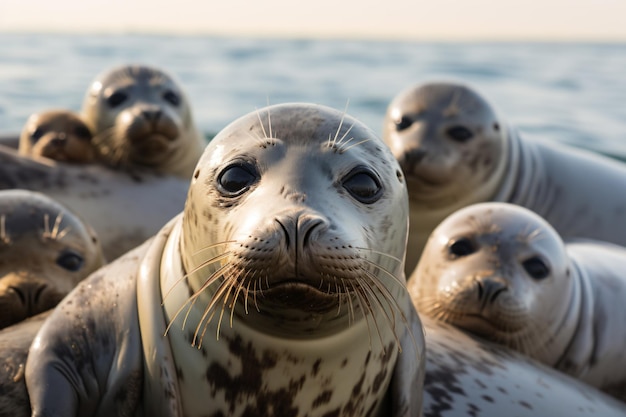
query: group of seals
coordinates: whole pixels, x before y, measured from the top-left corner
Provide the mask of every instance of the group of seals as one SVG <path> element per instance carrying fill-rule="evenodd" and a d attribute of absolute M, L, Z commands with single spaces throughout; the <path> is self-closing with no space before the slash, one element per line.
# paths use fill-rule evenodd
<path fill-rule="evenodd" d="M 64 300 L 45 323 L 32 345 L 26 375 L 34 415 L 242 415 L 371 415 L 378 410 L 385 415 L 418 417 L 423 394 L 423 416 L 510 415 L 626 415 L 626 405 L 506 349 L 473 339 L 451 327 L 426 318 L 426 377 L 423 381 L 424 354 L 421 324 L 408 302 L 402 269 L 406 238 L 407 201 L 403 176 L 391 155 L 367 128 L 340 113 L 320 106 L 293 104 L 270 107 L 236 121 L 216 137 L 197 166 L 184 213 L 170 222 L 152 240 L 91 275 Z M 0 333 L 0 350 L 5 349 L 3 334 L 20 335 L 10 348 L 26 347 L 41 323 L 29 321 Z M 13 385 L 19 395 L 5 398 L 0 414 L 19 416 L 30 414 L 24 407 L 25 387 L 17 381 Z M 316 394 L 305 393 L 317 380 Z M 8 405 L 15 397 L 23 402 Z M 389 398 L 381 404 L 384 391 Z"/>
<path fill-rule="evenodd" d="M 614 160 L 586 151 L 522 138 L 500 120 L 487 100 L 471 88 L 462 84 L 441 82 L 412 86 L 398 94 L 389 105 L 385 118 L 383 138 L 399 161 L 407 180 L 410 203 L 410 227 L 406 269 L 407 276 L 414 270 L 429 234 L 444 218 L 461 208 L 471 204 L 488 201 L 510 202 L 529 208 L 546 219 L 563 238 L 586 237 L 626 245 L 626 193 L 617 191 L 626 188 L 626 166 Z"/>
<path fill-rule="evenodd" d="M 229 125 L 211 142 L 194 173 L 183 214 L 166 225 L 156 238 L 94 274 L 60 304 L 43 326 L 32 345 L 25 375 L 34 415 L 132 415 L 139 408 L 147 415 L 313 416 L 318 415 L 419 415 L 423 378 L 423 333 L 406 288 L 402 267 L 408 223 L 394 220 L 408 217 L 407 198 L 403 175 L 391 153 L 370 129 L 338 111 L 314 105 L 294 104 L 274 106 L 245 116 Z"/>
<path fill-rule="evenodd" d="M 25 125 L 21 133 L 19 143 L 19 154 L 37 157 L 45 157 L 58 161 L 74 163 L 90 163 L 94 161 L 95 151 L 91 141 L 92 135 L 90 130 L 80 116 L 70 110 L 50 110 L 31 115 Z"/>
<path fill-rule="evenodd" d="M 418 311 L 519 351 L 535 359 L 626 400 L 626 358 L 623 351 L 626 346 L 626 310 L 622 307 L 626 296 L 626 248 L 602 242 L 583 241 L 565 244 L 556 231 L 540 216 L 522 207 L 505 203 L 480 203 L 458 210 L 443 221 L 431 234 L 417 268 L 409 280 L 409 287 L 416 301 Z"/>

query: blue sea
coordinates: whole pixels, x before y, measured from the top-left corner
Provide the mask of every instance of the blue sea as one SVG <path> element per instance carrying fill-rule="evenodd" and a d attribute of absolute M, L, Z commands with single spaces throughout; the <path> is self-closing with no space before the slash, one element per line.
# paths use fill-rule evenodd
<path fill-rule="evenodd" d="M 570 43 L 431 43 L 394 41 L 278 39 L 117 35 L 0 34 L 0 134 L 18 133 L 31 113 L 55 107 L 79 110 L 87 87 L 99 73 L 115 65 L 126 63 L 144 63 L 158 66 L 175 75 L 182 83 L 192 104 L 196 122 L 207 135 L 213 135 L 237 117 L 268 104 L 298 101 L 322 104 L 343 110 L 347 104 L 349 113 L 380 133 L 386 106 L 398 92 L 416 83 L 434 80 L 463 81 L 475 87 L 493 103 L 503 118 L 527 135 L 571 144 L 624 158 L 626 154 L 626 44 Z"/>

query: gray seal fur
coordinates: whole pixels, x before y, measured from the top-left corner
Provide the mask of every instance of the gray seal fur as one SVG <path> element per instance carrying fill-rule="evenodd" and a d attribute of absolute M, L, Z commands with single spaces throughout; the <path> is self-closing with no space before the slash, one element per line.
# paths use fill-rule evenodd
<path fill-rule="evenodd" d="M 447 216 L 462 207 L 479 202 L 496 201 L 517 204 L 536 212 L 548 221 L 564 239 L 577 238 L 588 238 L 626 245 L 626 193 L 616 192 L 626 187 L 626 166 L 622 163 L 588 151 L 557 144 L 523 138 L 500 118 L 487 100 L 469 86 L 456 83 L 434 82 L 412 86 L 399 93 L 390 103 L 385 117 L 383 138 L 399 161 L 407 179 L 411 215 L 406 268 L 407 277 L 411 274 L 417 263 L 429 234 Z"/>
<path fill-rule="evenodd" d="M 603 242 L 582 241 L 565 244 L 553 228 L 543 219 L 532 211 L 512 204 L 491 202 L 472 205 L 457 211 L 443 221 L 431 234 L 415 273 L 410 277 L 409 286 L 417 301 L 418 311 L 457 326 L 491 341 L 504 345 L 610 393 L 621 399 L 626 399 L 626 358 L 623 353 L 626 345 L 626 311 L 620 307 L 626 298 L 626 248 Z"/>

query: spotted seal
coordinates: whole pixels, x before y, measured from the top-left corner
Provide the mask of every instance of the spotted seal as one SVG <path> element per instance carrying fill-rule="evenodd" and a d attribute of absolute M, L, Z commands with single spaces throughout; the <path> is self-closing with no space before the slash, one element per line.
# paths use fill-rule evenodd
<path fill-rule="evenodd" d="M 446 217 L 458 209 L 471 204 L 488 201 L 510 202 L 529 208 L 548 220 L 563 238 L 584 237 L 626 245 L 626 194 L 614 191 L 626 187 L 626 166 L 620 162 L 583 150 L 557 144 L 523 138 L 513 129 L 507 126 L 484 97 L 468 86 L 456 83 L 434 82 L 411 86 L 398 94 L 389 104 L 385 118 L 383 138 L 399 161 L 406 176 L 410 202 L 411 217 L 406 267 L 407 277 L 413 270 L 430 232 Z"/>
<path fill-rule="evenodd" d="M 68 209 L 43 194 L 22 190 L 0 190 L 0 329 L 52 308 L 84 278 L 104 263 L 102 250 L 97 237 L 93 230 Z"/>
<path fill-rule="evenodd" d="M 205 147 L 205 140 L 197 129 L 193 120 L 191 106 L 178 82 L 163 70 L 145 65 L 123 65 L 106 71 L 98 76 L 91 84 L 86 94 L 81 111 L 82 117 L 93 132 L 93 142 L 99 160 L 111 166 L 122 167 L 147 166 L 159 172 L 178 176 L 189 179 L 197 162 Z"/>
<path fill-rule="evenodd" d="M 132 415 L 140 408 L 145 415 L 229 416 L 379 415 L 412 416 L 419 414 L 423 376 L 423 330 L 407 293 L 403 271 L 408 215 L 407 198 L 403 175 L 391 153 L 369 128 L 337 110 L 309 104 L 283 104 L 244 116 L 227 127 L 209 144 L 194 173 L 184 211 L 150 241 L 92 275 L 60 304 L 43 326 L 32 344 L 26 370 L 26 379 L 34 415 Z"/>
<path fill-rule="evenodd" d="M 16 150 L 0 147 L 0 190 L 15 189 L 26 189 L 43 193 L 69 208 L 94 229 L 99 238 L 107 260 L 112 260 L 150 238 L 169 220 L 183 209 L 190 180 L 156 173 L 149 169 L 135 169 L 133 173 L 117 170 L 98 164 L 68 164 L 43 158 L 38 160 L 18 154 Z"/>
<path fill-rule="evenodd" d="M 44 157 L 60 161 L 75 163 L 89 163 L 94 161 L 95 152 L 91 142 L 92 138 L 91 132 L 78 114 L 68 110 L 49 110 L 31 115 L 23 128 L 20 136 L 18 149 L 20 154 L 35 157 Z"/>
<path fill-rule="evenodd" d="M 472 205 L 457 211 L 443 221 L 432 233 L 409 284 L 416 298 L 419 311 L 521 352 L 543 363 L 565 372 L 601 389 L 605 389 L 626 399 L 626 359 L 623 354 L 626 343 L 626 330 L 623 325 L 626 315 L 619 307 L 626 296 L 626 248 L 612 244 L 588 241 L 564 244 L 557 232 L 543 219 L 532 211 L 512 204 L 491 202 Z"/>

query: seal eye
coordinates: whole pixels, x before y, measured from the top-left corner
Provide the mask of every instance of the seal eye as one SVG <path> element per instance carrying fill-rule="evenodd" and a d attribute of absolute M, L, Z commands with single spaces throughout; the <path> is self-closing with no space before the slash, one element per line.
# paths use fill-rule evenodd
<path fill-rule="evenodd" d="M 31 137 L 34 141 L 38 141 L 43 135 L 44 133 L 43 129 L 40 128 L 42 127 L 37 127 L 31 135 Z"/>
<path fill-rule="evenodd" d="M 112 108 L 116 107 L 123 103 L 128 97 L 126 93 L 122 92 L 115 92 L 109 96 L 106 100 L 107 104 Z"/>
<path fill-rule="evenodd" d="M 461 126 L 454 126 L 448 129 L 447 129 L 446 133 L 449 137 L 455 141 L 462 143 L 467 141 L 473 137 L 473 133 L 465 127 Z"/>
<path fill-rule="evenodd" d="M 91 137 L 91 133 L 87 127 L 80 125 L 75 128 L 74 132 L 78 137 L 85 138 L 89 138 Z"/>
<path fill-rule="evenodd" d="M 224 194 L 235 197 L 247 191 L 253 183 L 257 181 L 258 175 L 255 168 L 250 164 L 245 164 L 240 163 L 232 165 L 225 168 L 219 176 L 217 180 L 220 189 Z"/>
<path fill-rule="evenodd" d="M 452 242 L 448 247 L 449 253 L 453 258 L 457 258 L 467 256 L 477 251 L 476 243 L 469 238 L 463 237 Z"/>
<path fill-rule="evenodd" d="M 83 257 L 78 254 L 74 252 L 69 251 L 64 253 L 63 253 L 57 258 L 56 263 L 63 268 L 70 271 L 74 272 L 79 270 L 83 266 L 84 262 Z"/>
<path fill-rule="evenodd" d="M 368 171 L 359 170 L 349 175 L 349 176 L 343 183 L 343 187 L 356 199 L 362 203 L 367 204 L 372 204 L 380 198 L 382 194 L 382 188 L 379 181 L 374 174 Z"/>
<path fill-rule="evenodd" d="M 541 280 L 547 277 L 550 273 L 550 269 L 542 259 L 538 256 L 534 256 L 522 262 L 522 265 L 526 271 L 533 279 L 537 280 Z"/>
<path fill-rule="evenodd" d="M 171 90 L 167 90 L 163 95 L 163 99 L 165 100 L 172 105 L 177 107 L 180 103 L 180 96 Z"/>
<path fill-rule="evenodd" d="M 395 122 L 397 131 L 401 131 L 406 129 L 412 125 L 413 121 L 411 119 L 406 116 L 402 116 L 400 120 Z"/>

